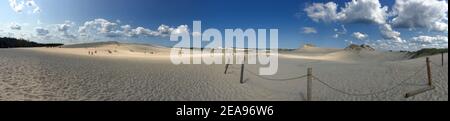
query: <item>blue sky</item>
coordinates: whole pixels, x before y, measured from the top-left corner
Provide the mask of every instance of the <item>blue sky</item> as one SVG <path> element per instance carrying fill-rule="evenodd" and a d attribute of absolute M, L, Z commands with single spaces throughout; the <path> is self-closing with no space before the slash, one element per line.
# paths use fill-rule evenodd
<path fill-rule="evenodd" d="M 40 42 L 57 42 L 72 43 L 115 40 L 120 41 L 150 43 L 169 46 L 175 44 L 156 30 L 162 25 L 167 25 L 171 30 L 182 29 L 183 25 L 187 25 L 187 29 L 191 29 L 193 20 L 201 20 L 203 30 L 210 28 L 216 28 L 220 30 L 241 28 L 246 29 L 250 28 L 259 29 L 279 29 L 279 46 L 283 48 L 296 48 L 306 43 L 311 43 L 324 47 L 332 47 L 341 48 L 346 46 L 350 43 L 363 44 L 369 44 L 378 48 L 389 49 L 414 49 L 426 47 L 448 47 L 448 29 L 442 29 L 442 25 L 446 28 L 448 21 L 448 9 L 441 8 L 443 3 L 448 7 L 447 1 L 435 0 L 412 0 L 408 1 L 400 0 L 341 0 L 337 1 L 325 0 L 194 0 L 8 0 L 0 1 L 0 36 L 9 36 L 29 39 Z M 124 25 L 129 25 L 130 30 L 138 30 L 137 27 L 143 27 L 139 30 L 149 33 L 139 37 L 136 33 L 124 35 Z M 92 29 L 86 36 L 79 31 L 82 26 Z M 24 3 L 22 8 L 10 5 L 12 2 L 19 4 Z M 423 11 L 412 11 L 408 9 L 422 7 Z M 424 16 L 428 11 L 438 15 L 432 16 Z M 101 32 L 102 25 L 112 25 L 107 27 Z M 400 10 L 406 9 L 410 11 L 395 11 L 395 6 Z M 337 10 L 329 10 L 330 6 L 335 6 Z M 366 16 L 369 15 L 378 15 L 381 11 L 383 16 Z M 90 21 L 89 27 L 84 25 Z M 36 4 L 26 4 L 31 1 Z M 373 7 L 379 3 L 380 7 Z M 314 10 L 308 13 L 307 9 Z M 383 11 L 385 5 L 387 10 Z"/>

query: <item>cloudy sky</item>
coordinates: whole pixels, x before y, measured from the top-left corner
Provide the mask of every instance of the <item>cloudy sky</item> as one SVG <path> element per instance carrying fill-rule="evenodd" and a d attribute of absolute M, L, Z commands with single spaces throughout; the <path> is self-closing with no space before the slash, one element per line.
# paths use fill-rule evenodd
<path fill-rule="evenodd" d="M 192 21 L 201 19 L 203 29 L 216 28 L 221 30 L 241 28 L 268 29 L 279 29 L 279 45 L 283 48 L 296 48 L 305 43 L 312 43 L 319 46 L 340 48 L 352 43 L 359 44 L 368 44 L 380 49 L 407 50 L 413 50 L 432 47 L 448 47 L 448 1 L 444 0 L 337 0 L 333 1 L 327 0 L 257 0 L 199 0 L 1 0 L 0 5 L 0 36 L 23 38 L 40 42 L 51 42 L 74 43 L 104 41 L 116 41 L 158 44 L 168 46 L 175 44 L 169 41 L 168 35 L 173 32 L 191 31 Z"/>

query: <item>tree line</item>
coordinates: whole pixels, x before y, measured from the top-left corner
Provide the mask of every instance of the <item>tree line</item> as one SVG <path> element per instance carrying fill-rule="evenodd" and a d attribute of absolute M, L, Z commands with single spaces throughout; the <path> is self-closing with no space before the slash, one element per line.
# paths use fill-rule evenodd
<path fill-rule="evenodd" d="M 46 43 L 48 44 L 39 43 L 31 41 L 30 41 L 23 39 L 12 38 L 6 37 L 0 37 L 0 48 L 13 48 L 30 47 L 58 47 L 63 45 L 65 44 L 55 43 Z"/>

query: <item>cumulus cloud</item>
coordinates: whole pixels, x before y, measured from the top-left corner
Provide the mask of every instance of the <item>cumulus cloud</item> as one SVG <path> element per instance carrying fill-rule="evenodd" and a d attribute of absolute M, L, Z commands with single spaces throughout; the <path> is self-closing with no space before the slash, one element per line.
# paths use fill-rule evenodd
<path fill-rule="evenodd" d="M 38 13 L 40 12 L 40 8 L 36 3 L 34 0 L 9 0 L 10 7 L 16 12 L 21 13 L 25 8 L 29 7 L 31 8 L 33 13 Z"/>
<path fill-rule="evenodd" d="M 310 6 L 306 7 L 304 10 L 311 19 L 317 22 L 321 21 L 328 22 L 333 22 L 337 21 L 349 23 L 356 23 L 360 22 L 365 23 L 373 23 L 382 24 L 386 22 L 388 7 L 382 7 L 378 0 L 353 0 L 350 2 L 346 3 L 344 7 L 338 12 L 338 5 L 333 2 L 329 2 L 325 4 L 321 3 L 314 3 Z"/>
<path fill-rule="evenodd" d="M 173 33 L 177 34 L 186 32 L 189 33 L 189 29 L 187 25 L 181 25 L 176 28 L 174 28 L 163 24 L 161 25 L 160 25 L 156 31 L 151 30 L 149 29 L 145 29 L 141 27 L 140 29 L 138 26 L 137 30 L 144 30 L 146 31 L 141 33 L 144 33 L 142 34 L 137 33 L 137 35 L 153 36 L 166 37 L 170 36 Z"/>
<path fill-rule="evenodd" d="M 384 25 L 380 25 L 380 32 L 383 38 L 386 39 L 394 41 L 392 42 L 402 43 L 405 41 L 400 37 L 401 33 L 392 29 L 391 25 L 387 24 L 382 24 Z"/>
<path fill-rule="evenodd" d="M 338 13 L 339 17 L 338 19 L 342 21 L 351 23 L 355 22 L 370 23 L 383 24 L 386 22 L 388 7 L 384 6 L 383 8 L 378 0 L 353 0 L 350 2 L 348 2 L 339 14 Z"/>
<path fill-rule="evenodd" d="M 41 27 L 36 27 L 38 28 L 35 28 L 36 35 L 41 36 L 45 36 L 49 34 L 50 33 L 49 30 L 45 29 Z"/>
<path fill-rule="evenodd" d="M 118 24 L 113 22 L 111 22 L 105 19 L 104 19 L 101 18 L 90 21 L 86 21 L 83 26 L 80 26 L 78 31 L 80 35 L 84 36 L 85 35 L 90 34 L 91 32 L 94 34 L 102 34 L 106 36 L 116 35 L 114 34 L 118 33 L 114 30 L 117 28 Z"/>
<path fill-rule="evenodd" d="M 394 27 L 403 28 L 426 28 L 431 30 L 442 31 L 448 31 L 448 4 L 446 0 L 397 0 L 393 8 L 393 12 L 394 18 L 392 19 L 392 23 Z"/>
<path fill-rule="evenodd" d="M 448 43 L 448 37 L 446 36 L 438 35 L 436 36 L 422 36 L 414 37 L 413 36 L 412 41 L 415 42 L 422 44 L 437 44 Z"/>
<path fill-rule="evenodd" d="M 159 33 L 168 35 L 169 34 L 175 29 L 173 28 L 172 28 L 166 25 L 163 24 L 158 27 L 158 31 Z"/>
<path fill-rule="evenodd" d="M 76 35 L 70 33 L 70 29 L 75 25 L 75 23 L 70 21 L 64 21 L 66 22 L 62 24 L 58 24 L 57 27 L 57 31 L 60 32 L 63 37 L 68 38 L 77 38 Z"/>
<path fill-rule="evenodd" d="M 338 6 L 336 3 L 332 2 L 329 2 L 325 4 L 323 3 L 314 3 L 310 6 L 304 9 L 304 10 L 311 19 L 317 22 L 322 21 L 326 22 L 330 22 L 338 20 L 337 7 Z"/>
<path fill-rule="evenodd" d="M 9 0 L 10 7 L 16 12 L 22 12 L 24 7 L 24 4 L 22 0 L 22 3 L 21 3 L 16 0 Z"/>
<path fill-rule="evenodd" d="M 10 29 L 15 30 L 21 30 L 22 28 L 22 26 L 16 23 L 11 23 L 11 25 L 9 27 Z"/>
<path fill-rule="evenodd" d="M 155 30 L 143 27 L 139 27 L 133 28 L 132 26 L 128 25 L 119 25 L 119 23 L 112 22 L 105 19 L 103 19 L 99 18 L 94 20 L 85 22 L 84 25 L 79 27 L 78 31 L 80 35 L 80 36 L 97 35 L 103 35 L 103 36 L 112 38 L 115 37 L 167 37 L 171 34 L 175 32 L 176 33 L 188 32 L 189 34 L 189 29 L 187 25 L 181 25 L 175 28 L 164 24 L 161 25 Z"/>
<path fill-rule="evenodd" d="M 424 48 L 448 48 L 448 36 L 443 35 L 439 35 L 431 36 L 423 35 L 421 36 L 413 37 L 408 40 L 404 40 L 407 42 L 403 43 L 400 43 L 388 40 L 378 40 L 369 44 L 370 45 L 374 47 L 379 49 L 394 50 L 411 50 L 413 51 L 418 50 Z"/>
<path fill-rule="evenodd" d="M 189 33 L 189 30 L 188 25 L 181 25 L 179 26 L 170 33 L 174 34 Z"/>
<path fill-rule="evenodd" d="M 118 24 L 113 22 L 107 21 L 109 20 L 101 19 L 96 19 L 96 20 L 88 22 L 87 22 L 89 26 L 99 26 L 98 30 L 99 30 L 100 33 L 104 33 L 105 34 L 111 32 L 112 32 L 112 30 L 116 27 L 117 27 Z"/>
<path fill-rule="evenodd" d="M 75 24 L 73 22 L 69 21 L 65 21 L 65 23 L 63 24 L 59 24 L 57 28 L 58 31 L 61 32 L 66 32 Z"/>
<path fill-rule="evenodd" d="M 302 29 L 303 33 L 308 34 L 314 34 L 318 33 L 316 29 L 312 27 L 303 27 Z"/>
<path fill-rule="evenodd" d="M 122 25 L 121 28 L 122 28 L 124 32 L 129 32 L 131 30 L 131 26 L 129 25 Z"/>
<path fill-rule="evenodd" d="M 368 35 L 360 32 L 355 32 L 354 34 L 353 32 L 353 37 L 359 40 L 363 40 L 368 38 Z"/>
<path fill-rule="evenodd" d="M 27 0 L 26 5 L 32 8 L 33 11 L 31 12 L 36 13 L 40 13 L 40 7 L 33 1 L 35 0 Z"/>
<path fill-rule="evenodd" d="M 387 6 L 382 6 L 378 0 L 353 0 L 344 4 L 346 5 L 338 12 L 338 5 L 333 2 L 329 2 L 325 4 L 321 3 L 315 3 L 305 9 L 306 12 L 311 19 L 317 22 L 321 21 L 328 22 L 356 23 L 375 24 L 379 26 L 381 35 L 385 39 L 400 43 L 405 41 L 400 37 L 401 33 L 393 29 L 391 25 L 387 23 L 389 15 Z M 337 33 L 332 37 L 337 38 L 341 35 L 341 33 Z M 339 31 L 335 28 L 335 32 Z"/>
<path fill-rule="evenodd" d="M 158 32 L 154 31 L 151 30 L 143 27 L 138 27 L 134 29 L 132 29 L 130 33 L 127 34 L 134 37 L 139 36 L 158 36 L 159 34 Z"/>
<path fill-rule="evenodd" d="M 405 42 L 401 37 L 400 38 L 401 33 L 393 29 L 391 25 L 387 22 L 389 17 L 388 7 L 380 4 L 379 0 L 353 0 L 344 4 L 346 5 L 338 11 L 338 5 L 333 2 L 329 2 L 325 4 L 321 3 L 314 3 L 306 8 L 305 9 L 306 12 L 311 19 L 317 22 L 321 21 L 328 22 L 356 23 L 374 24 L 379 26 L 381 35 L 384 39 L 399 43 Z M 342 34 L 341 33 L 337 33 L 332 37 L 337 38 Z M 339 31 L 335 28 L 335 32 Z"/>

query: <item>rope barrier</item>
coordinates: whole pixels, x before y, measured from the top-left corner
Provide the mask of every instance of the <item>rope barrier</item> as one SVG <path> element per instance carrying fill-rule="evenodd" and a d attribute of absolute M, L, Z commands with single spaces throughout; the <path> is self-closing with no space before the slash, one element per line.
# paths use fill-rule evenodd
<path fill-rule="evenodd" d="M 419 73 L 426 69 L 426 65 L 423 66 L 416 69 L 417 71 L 403 80 L 393 86 L 392 87 L 377 91 L 368 93 L 353 93 L 345 91 L 346 90 L 339 89 L 329 84 L 317 77 L 313 75 L 312 74 L 312 78 L 327 87 L 337 92 L 348 95 L 353 96 L 375 96 L 381 94 L 386 93 L 393 90 L 398 88 L 402 86 L 427 86 L 427 84 L 418 84 L 406 83 L 406 82 L 411 80 L 414 77 L 418 76 Z M 285 78 L 269 78 L 262 76 L 247 69 L 244 69 L 244 70 L 252 75 L 265 80 L 274 81 L 288 81 L 300 79 L 308 77 L 308 75 L 304 75 L 295 77 Z M 444 69 L 441 64 L 437 64 L 433 62 L 430 62 L 435 66 L 440 67 L 440 69 Z M 281 91 L 276 91 L 279 92 L 283 92 L 287 93 L 289 92 Z M 301 74 L 296 74 L 299 75 Z M 263 87 L 266 88 L 268 87 Z M 274 89 L 269 89 L 272 90 Z"/>
<path fill-rule="evenodd" d="M 391 73 L 390 76 L 393 80 L 393 81 L 397 81 L 402 80 L 400 79 L 395 75 L 398 75 L 402 72 L 398 72 L 400 71 L 396 69 L 399 69 L 397 68 L 392 67 L 396 65 L 393 65 L 388 67 L 391 72 L 389 73 Z M 411 82 L 404 82 L 403 85 L 408 86 L 426 86 L 429 84 L 427 83 L 423 82 L 425 83 Z M 425 73 L 419 73 L 421 74 L 417 75 L 417 77 L 422 77 L 422 76 L 426 77 Z M 417 69 L 419 69 L 418 67 Z"/>
<path fill-rule="evenodd" d="M 442 64 L 438 64 L 432 61 L 430 61 L 431 63 L 432 64 L 437 67 L 442 68 L 443 68 Z M 447 63 L 444 63 L 444 67 L 446 64 Z"/>
<path fill-rule="evenodd" d="M 423 66 L 423 67 L 414 73 L 414 74 L 403 80 L 401 82 L 390 88 L 388 88 L 384 90 L 379 91 L 370 93 L 353 93 L 347 92 L 343 90 L 336 88 L 325 82 L 321 80 L 315 76 L 313 76 L 313 78 L 327 87 L 337 92 L 341 92 L 340 93 L 352 96 L 367 96 L 376 95 L 384 93 L 388 93 L 387 92 L 395 89 L 403 85 L 405 82 L 410 80 L 416 75 L 423 70 L 425 66 Z"/>
<path fill-rule="evenodd" d="M 263 84 L 257 83 L 258 82 L 248 81 L 250 82 L 246 82 L 250 85 L 254 85 L 255 88 L 261 88 L 265 90 L 271 91 L 277 93 L 281 93 L 289 95 L 294 95 L 298 96 L 303 93 L 299 92 L 295 92 L 287 90 L 279 90 L 275 88 L 269 87 Z"/>
<path fill-rule="evenodd" d="M 437 72 L 438 77 L 442 77 L 443 75 L 447 75 L 449 74 L 444 71 L 448 71 L 447 72 L 449 71 L 447 69 L 449 68 L 444 68 L 448 66 L 445 66 L 443 68 L 442 64 L 437 64 L 432 61 L 431 60 L 431 64 L 438 69 Z M 439 81 L 434 81 L 434 83 L 440 83 L 440 84 L 443 82 Z M 441 80 L 445 80 L 443 79 L 441 78 Z M 432 70 L 435 71 L 437 70 Z"/>
<path fill-rule="evenodd" d="M 300 76 L 288 78 L 280 79 L 268 78 L 255 73 L 247 69 L 245 69 L 245 71 L 253 75 L 266 80 L 275 81 L 287 81 L 299 79 L 308 77 L 307 76 L 307 75 Z"/>

